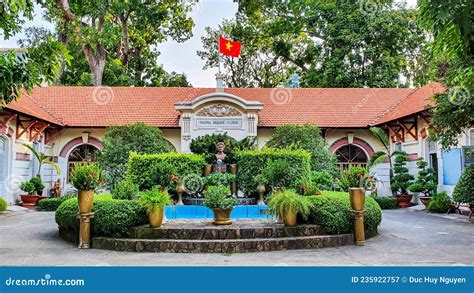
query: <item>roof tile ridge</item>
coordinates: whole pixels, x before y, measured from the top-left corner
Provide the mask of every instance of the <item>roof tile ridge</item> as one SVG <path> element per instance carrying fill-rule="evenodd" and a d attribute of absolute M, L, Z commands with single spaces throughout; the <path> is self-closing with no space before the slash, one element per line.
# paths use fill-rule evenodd
<path fill-rule="evenodd" d="M 399 101 L 388 108 L 380 115 L 372 120 L 370 124 L 368 125 L 375 125 L 377 121 L 381 120 L 381 119 L 389 113 L 391 112 L 397 107 L 404 101 L 406 100 L 415 93 L 423 87 L 419 88 L 417 88 L 413 89 L 405 96 L 399 99 Z"/>
<path fill-rule="evenodd" d="M 58 122 L 59 122 L 58 124 L 62 126 L 64 126 L 66 125 L 63 120 L 59 117 L 58 117 L 52 113 L 47 109 L 48 108 L 43 106 L 37 99 L 33 97 L 33 92 L 30 94 L 28 94 L 28 97 L 40 108 L 45 112 L 55 119 L 57 123 Z"/>

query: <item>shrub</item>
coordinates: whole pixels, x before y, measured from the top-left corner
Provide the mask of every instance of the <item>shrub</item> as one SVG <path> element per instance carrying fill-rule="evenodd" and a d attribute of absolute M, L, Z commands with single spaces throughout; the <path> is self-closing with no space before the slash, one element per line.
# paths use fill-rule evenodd
<path fill-rule="evenodd" d="M 392 179 L 391 186 L 392 191 L 398 192 L 398 195 L 407 195 L 408 188 L 411 184 L 414 177 L 409 174 L 409 169 L 405 166 L 408 159 L 408 155 L 404 152 L 394 152 L 395 156 L 394 164 L 393 169 L 394 175 Z"/>
<path fill-rule="evenodd" d="M 0 197 L 0 212 L 6 211 L 7 207 L 8 206 L 6 201 L 4 199 Z"/>
<path fill-rule="evenodd" d="M 396 197 L 390 196 L 372 196 L 372 197 L 379 205 L 381 209 L 394 209 L 398 208 L 397 200 Z"/>
<path fill-rule="evenodd" d="M 37 203 L 37 210 L 42 211 L 56 211 L 59 206 L 67 199 L 60 197 L 58 198 L 49 198 L 41 200 Z"/>
<path fill-rule="evenodd" d="M 112 198 L 115 199 L 131 200 L 136 196 L 138 196 L 139 192 L 139 186 L 128 179 L 124 179 L 120 181 L 112 191 Z"/>
<path fill-rule="evenodd" d="M 236 197 L 229 196 L 231 191 L 229 187 L 224 186 L 209 186 L 207 190 L 203 193 L 205 194 L 203 205 L 211 209 L 217 208 L 222 209 L 228 209 L 232 208 L 236 205 L 237 201 Z"/>
<path fill-rule="evenodd" d="M 408 188 L 409 191 L 414 192 L 419 192 L 424 194 L 424 196 L 430 196 L 436 190 L 437 186 L 434 176 L 434 170 L 431 168 L 427 168 L 428 163 L 421 158 L 416 163 L 419 170 L 418 175 L 415 180 Z"/>
<path fill-rule="evenodd" d="M 201 175 L 205 164 L 205 162 L 202 156 L 194 154 L 178 154 L 174 153 L 154 154 L 144 154 L 131 153 L 128 164 L 128 168 L 126 177 L 139 186 L 140 190 L 149 189 L 157 185 L 161 186 L 165 188 L 174 189 L 174 184 L 172 181 L 172 175 L 186 176 L 187 175 L 194 174 Z"/>
<path fill-rule="evenodd" d="M 310 212 L 313 204 L 308 198 L 297 194 L 294 190 L 287 190 L 283 189 L 273 194 L 270 199 L 268 205 L 270 214 L 282 216 L 292 212 L 298 214 L 304 219 L 306 219 Z"/>
<path fill-rule="evenodd" d="M 331 192 L 323 191 L 322 195 L 306 197 L 313 202 L 313 206 L 311 212 L 307 220 L 311 223 L 317 224 L 323 226 L 327 234 L 340 234 L 351 233 L 353 230 L 353 226 L 352 209 L 350 203 L 349 194 L 346 192 Z M 364 222 L 366 231 L 373 233 L 377 233 L 377 228 L 382 219 L 381 209 L 374 199 L 371 197 L 366 197 L 366 201 L 365 206 L 366 214 Z"/>
<path fill-rule="evenodd" d="M 34 185 L 35 189 L 35 191 L 42 191 L 45 187 L 45 186 L 40 176 L 33 176 L 30 180 L 30 182 Z"/>
<path fill-rule="evenodd" d="M 314 195 L 318 195 L 320 194 L 320 190 L 317 185 L 312 182 L 310 177 L 302 177 L 298 182 L 298 192 L 302 195 L 307 196 Z"/>
<path fill-rule="evenodd" d="M 235 181 L 236 176 L 232 174 L 228 173 L 211 173 L 211 174 L 205 177 L 204 176 L 204 181 L 207 186 L 228 186 L 233 182 Z"/>
<path fill-rule="evenodd" d="M 22 182 L 20 185 L 20 189 L 25 192 L 29 195 L 33 195 L 36 190 L 35 185 L 30 181 L 25 181 L 27 182 Z"/>
<path fill-rule="evenodd" d="M 342 191 L 349 191 L 349 187 L 350 188 L 364 187 L 365 178 L 367 178 L 368 174 L 368 169 L 364 167 L 354 166 L 350 166 L 347 170 L 342 170 L 340 176 L 337 181 L 338 188 Z"/>
<path fill-rule="evenodd" d="M 99 161 L 104 171 L 106 181 L 113 187 L 122 179 L 125 173 L 130 152 L 135 152 L 141 154 L 153 154 L 169 152 L 173 151 L 174 149 L 170 142 L 165 139 L 161 130 L 155 127 L 141 123 L 129 124 L 131 125 L 113 126 L 107 128 L 103 141 L 103 148 L 99 156 Z"/>
<path fill-rule="evenodd" d="M 171 200 L 166 190 L 163 190 L 156 186 L 150 190 L 142 193 L 142 194 L 139 201 L 141 206 L 149 211 L 153 211 L 152 212 L 165 207 L 171 205 Z"/>
<path fill-rule="evenodd" d="M 321 130 L 317 126 L 310 124 L 305 125 L 283 125 L 276 128 L 272 135 L 271 139 L 267 142 L 266 146 L 277 149 L 301 149 L 310 152 L 311 156 L 311 170 L 318 171 L 326 171 L 333 173 L 335 169 L 336 157 L 329 149 L 321 134 Z"/>
<path fill-rule="evenodd" d="M 310 155 L 307 151 L 299 150 L 281 150 L 265 149 L 263 150 L 244 151 L 237 153 L 238 166 L 237 171 L 237 181 L 241 190 L 248 195 L 255 193 L 256 186 L 253 178 L 263 173 L 269 161 L 285 161 L 285 165 L 289 168 L 285 170 L 285 177 L 282 186 L 291 189 L 297 189 L 299 180 L 304 177 L 308 177 L 310 170 Z"/>
<path fill-rule="evenodd" d="M 460 203 L 468 203 L 472 206 L 474 206 L 474 165 L 470 165 L 463 172 L 459 181 L 456 185 L 453 192 L 453 201 Z"/>
<path fill-rule="evenodd" d="M 127 236 L 130 228 L 136 226 L 147 223 L 146 212 L 137 201 L 119 200 L 111 199 L 111 195 L 96 195 L 94 199 L 94 205 L 92 210 L 95 214 L 94 218 L 91 222 L 91 232 L 93 236 L 112 236 L 114 237 Z M 77 219 L 78 205 L 77 198 L 72 198 L 63 202 L 56 211 L 55 218 L 60 229 L 70 230 L 79 232 L 79 220 Z"/>
<path fill-rule="evenodd" d="M 78 190 L 94 190 L 100 186 L 103 182 L 101 180 L 102 174 L 101 176 L 101 171 L 98 165 L 93 163 L 75 163 L 73 169 L 70 174 L 70 179 L 74 187 Z"/>
<path fill-rule="evenodd" d="M 435 194 L 431 200 L 430 201 L 427 207 L 429 211 L 437 213 L 446 213 L 450 210 L 453 203 L 452 199 L 450 198 L 446 192 L 440 192 L 442 193 Z"/>
<path fill-rule="evenodd" d="M 190 146 L 191 151 L 196 154 L 202 155 L 206 162 L 207 163 L 211 163 L 215 160 L 216 148 L 217 143 L 222 142 L 225 144 L 225 151 L 226 157 L 224 161 L 226 163 L 236 163 L 235 153 L 239 151 L 246 150 L 251 150 L 256 148 L 255 138 L 246 138 L 241 141 L 238 141 L 224 133 L 225 134 L 207 134 L 203 136 L 198 137 L 192 140 Z"/>
<path fill-rule="evenodd" d="M 332 190 L 333 188 L 334 178 L 331 173 L 330 173 L 326 171 L 312 171 L 310 175 L 310 179 L 315 186 L 320 190 Z"/>

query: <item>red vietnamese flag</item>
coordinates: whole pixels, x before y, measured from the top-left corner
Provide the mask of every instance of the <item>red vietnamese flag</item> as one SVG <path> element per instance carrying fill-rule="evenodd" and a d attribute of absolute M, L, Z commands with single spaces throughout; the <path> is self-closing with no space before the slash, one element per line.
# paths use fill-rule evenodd
<path fill-rule="evenodd" d="M 225 55 L 235 57 L 239 57 L 241 48 L 241 44 L 240 42 L 236 42 L 225 39 L 222 35 L 220 35 L 219 42 L 219 52 Z"/>

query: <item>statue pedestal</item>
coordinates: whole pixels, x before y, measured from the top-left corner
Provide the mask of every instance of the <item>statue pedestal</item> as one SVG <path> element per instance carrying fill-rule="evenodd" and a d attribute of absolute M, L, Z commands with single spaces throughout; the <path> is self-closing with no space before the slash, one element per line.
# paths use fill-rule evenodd
<path fill-rule="evenodd" d="M 83 249 L 89 249 L 91 240 L 90 233 L 90 222 L 93 217 L 94 219 L 94 214 L 95 213 L 92 212 L 88 213 L 79 213 L 77 216 L 78 219 L 80 219 L 79 243 L 79 244 L 78 248 Z"/>

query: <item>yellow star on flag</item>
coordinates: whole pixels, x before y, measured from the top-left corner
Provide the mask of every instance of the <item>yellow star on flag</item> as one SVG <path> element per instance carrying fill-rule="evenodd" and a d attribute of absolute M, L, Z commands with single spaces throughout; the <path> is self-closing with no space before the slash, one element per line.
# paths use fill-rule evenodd
<path fill-rule="evenodd" d="M 229 42 L 228 42 L 224 45 L 226 45 L 226 49 L 230 51 L 233 45 Z"/>

